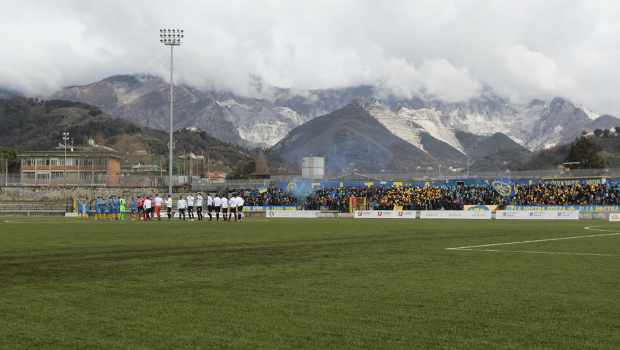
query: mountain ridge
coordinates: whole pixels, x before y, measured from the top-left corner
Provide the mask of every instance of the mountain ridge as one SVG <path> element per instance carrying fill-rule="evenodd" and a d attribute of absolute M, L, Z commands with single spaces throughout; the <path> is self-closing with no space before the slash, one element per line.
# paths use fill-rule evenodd
<path fill-rule="evenodd" d="M 269 148 L 285 137 L 290 130 L 321 115 L 325 115 L 345 106 L 357 97 L 374 98 L 383 106 L 399 115 L 389 117 L 410 129 L 423 130 L 462 152 L 462 146 L 454 135 L 458 131 L 466 131 L 477 135 L 488 136 L 501 132 L 519 144 L 531 150 L 541 149 L 551 145 L 571 140 L 582 130 L 588 130 L 590 122 L 599 118 L 597 114 L 564 98 L 556 98 L 551 101 L 533 100 L 527 105 L 513 104 L 508 98 L 499 96 L 490 87 L 485 86 L 480 98 L 454 103 L 432 100 L 425 101 L 421 95 L 408 98 L 385 96 L 372 85 L 364 85 L 334 89 L 299 90 L 274 87 L 257 78 L 253 80 L 251 97 L 237 95 L 229 91 L 204 91 L 184 85 L 175 85 L 175 130 L 193 126 L 217 135 L 225 142 L 231 142 L 249 147 Z M 67 88 L 48 96 L 52 98 L 64 98 L 96 105 L 110 115 L 126 118 L 142 125 L 167 130 L 169 126 L 169 83 L 158 77 L 147 75 L 117 75 L 87 85 Z M 416 143 L 413 130 L 408 138 Z"/>

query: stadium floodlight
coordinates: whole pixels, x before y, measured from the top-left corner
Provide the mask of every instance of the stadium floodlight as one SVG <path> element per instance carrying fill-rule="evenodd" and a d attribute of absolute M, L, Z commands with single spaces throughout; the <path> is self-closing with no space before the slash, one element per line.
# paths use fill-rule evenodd
<path fill-rule="evenodd" d="M 184 37 L 184 31 L 177 29 L 160 29 L 160 42 L 171 47 L 170 76 L 170 125 L 169 148 L 169 195 L 172 195 L 173 154 L 173 84 L 173 50 L 174 46 L 180 46 L 181 41 Z"/>
<path fill-rule="evenodd" d="M 66 168 L 67 158 L 66 156 L 67 142 L 69 139 L 69 132 L 63 132 L 64 148 L 64 154 L 65 152 L 64 159 L 64 172 L 63 174 L 64 186 L 66 186 L 66 179 L 67 175 Z"/>

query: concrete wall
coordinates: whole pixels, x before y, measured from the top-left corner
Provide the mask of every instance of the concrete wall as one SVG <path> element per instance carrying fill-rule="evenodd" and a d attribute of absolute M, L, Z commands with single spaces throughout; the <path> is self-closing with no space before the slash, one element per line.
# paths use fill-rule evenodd
<path fill-rule="evenodd" d="M 101 196 L 107 198 L 113 195 L 118 196 L 125 194 L 125 198 L 129 198 L 144 194 L 151 195 L 159 194 L 162 198 L 167 196 L 168 188 L 124 188 L 102 187 L 51 187 L 47 186 L 41 187 L 28 187 L 0 187 L 0 201 L 64 201 L 80 197 L 85 198 L 89 197 L 94 198 Z M 179 195 L 191 192 L 191 187 L 174 187 L 173 192 Z"/>

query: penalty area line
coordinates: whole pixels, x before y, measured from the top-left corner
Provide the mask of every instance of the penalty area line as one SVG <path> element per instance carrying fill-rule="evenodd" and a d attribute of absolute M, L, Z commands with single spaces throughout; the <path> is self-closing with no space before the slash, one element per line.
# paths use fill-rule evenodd
<path fill-rule="evenodd" d="M 599 254 L 575 253 L 549 252 L 521 251 L 509 251 L 486 249 L 475 249 L 477 248 L 492 247 L 496 246 L 509 245 L 533 243 L 554 241 L 585 238 L 612 236 L 620 235 L 620 232 L 614 232 L 610 230 L 594 229 L 599 226 L 595 226 L 593 227 L 584 227 L 584 229 L 589 230 L 607 232 L 613 232 L 611 233 L 593 235 L 577 236 L 545 239 L 524 241 L 512 242 L 499 243 L 480 245 L 468 246 L 449 248 L 444 248 L 447 250 L 462 250 L 477 251 L 500 252 L 522 253 L 545 254 L 570 255 L 579 255 L 602 256 L 617 256 L 619 255 Z"/>
<path fill-rule="evenodd" d="M 481 249 L 453 249 L 451 250 L 474 251 L 489 252 L 512 253 L 522 253 L 539 254 L 562 255 L 567 255 L 590 256 L 597 256 L 616 257 L 620 255 L 603 254 L 587 253 L 577 253 L 555 252 L 549 252 L 527 251 L 507 251 L 503 250 Z"/>

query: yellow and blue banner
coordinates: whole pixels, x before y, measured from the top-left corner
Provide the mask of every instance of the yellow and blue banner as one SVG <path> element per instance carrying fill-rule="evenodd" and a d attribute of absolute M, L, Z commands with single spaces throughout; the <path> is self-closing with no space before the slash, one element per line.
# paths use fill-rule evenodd
<path fill-rule="evenodd" d="M 540 206 L 511 205 L 506 205 L 505 210 L 508 211 L 576 211 L 576 210 L 584 212 L 599 211 L 616 212 L 620 212 L 620 205 L 562 205 Z"/>
<path fill-rule="evenodd" d="M 507 200 L 512 197 L 516 195 L 516 190 L 513 185 L 509 178 L 504 177 L 502 178 L 498 178 L 490 182 L 490 185 L 502 196 Z"/>
<path fill-rule="evenodd" d="M 258 188 L 258 192 L 260 193 L 264 193 L 268 191 L 267 188 Z"/>

